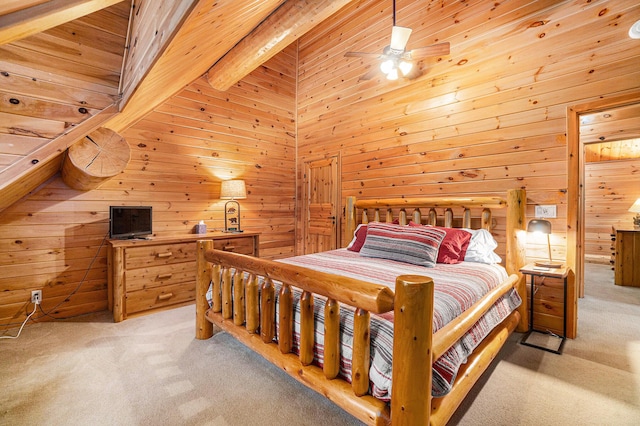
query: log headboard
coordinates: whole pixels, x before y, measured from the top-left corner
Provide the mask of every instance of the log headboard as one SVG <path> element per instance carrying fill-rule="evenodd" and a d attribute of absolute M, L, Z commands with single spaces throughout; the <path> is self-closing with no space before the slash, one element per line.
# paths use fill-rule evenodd
<path fill-rule="evenodd" d="M 390 222 L 397 218 L 401 224 L 406 225 L 411 220 L 417 223 L 423 222 L 423 212 L 426 212 L 426 224 L 436 225 L 438 221 L 437 209 L 444 209 L 443 225 L 447 227 L 453 227 L 454 219 L 454 209 L 462 211 L 461 216 L 460 227 L 471 228 L 471 209 L 482 209 L 479 227 L 491 231 L 492 223 L 492 209 L 506 209 L 506 248 L 505 267 L 509 274 L 518 274 L 525 261 L 524 234 L 526 219 L 525 215 L 526 199 L 526 192 L 522 190 L 509 190 L 505 198 L 499 197 L 493 197 L 395 198 L 368 200 L 358 200 L 354 197 L 347 197 L 345 232 L 344 240 L 345 244 L 350 241 L 358 224 L 373 221 L 379 221 Z"/>

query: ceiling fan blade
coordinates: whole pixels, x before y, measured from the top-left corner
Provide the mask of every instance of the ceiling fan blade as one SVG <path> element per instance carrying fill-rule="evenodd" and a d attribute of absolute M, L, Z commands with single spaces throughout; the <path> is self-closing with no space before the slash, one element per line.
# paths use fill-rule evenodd
<path fill-rule="evenodd" d="M 406 75 L 404 77 L 409 80 L 413 80 L 423 75 L 423 71 L 421 67 L 415 66 L 414 66 L 410 72 Z"/>
<path fill-rule="evenodd" d="M 359 81 L 370 80 L 376 76 L 380 71 L 378 68 L 379 67 L 374 67 L 365 74 L 361 76 L 358 80 Z"/>
<path fill-rule="evenodd" d="M 347 57 L 367 57 L 376 58 L 380 57 L 380 53 L 357 52 L 346 52 L 344 56 Z"/>
<path fill-rule="evenodd" d="M 425 57 L 434 56 L 448 55 L 450 52 L 450 42 L 445 42 L 429 46 L 413 49 L 405 53 L 403 56 L 404 59 L 411 60 L 420 59 Z"/>

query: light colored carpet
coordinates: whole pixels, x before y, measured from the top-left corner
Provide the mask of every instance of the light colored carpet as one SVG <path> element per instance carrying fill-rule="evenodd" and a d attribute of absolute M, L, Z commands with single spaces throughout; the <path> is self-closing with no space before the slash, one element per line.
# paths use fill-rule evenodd
<path fill-rule="evenodd" d="M 360 425 L 357 420 L 271 365 L 222 332 L 205 341 L 194 340 L 194 307 L 190 306 L 128 320 L 115 325 L 107 312 L 65 322 L 52 322 L 28 325 L 18 340 L 0 340 L 0 425 L 212 425 L 216 426 L 269 425 Z M 464 425 L 640 425 L 640 288 L 614 287 L 612 273 L 607 266 L 587 265 L 586 298 L 579 300 L 579 337 L 566 342 L 562 356 L 518 344 L 521 334 L 514 334 L 493 365 L 464 401 L 450 423 Z"/>

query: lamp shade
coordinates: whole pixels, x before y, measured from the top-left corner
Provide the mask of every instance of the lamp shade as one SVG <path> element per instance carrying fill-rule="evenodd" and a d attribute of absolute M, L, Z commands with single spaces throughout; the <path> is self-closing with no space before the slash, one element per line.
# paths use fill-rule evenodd
<path fill-rule="evenodd" d="M 551 224 L 548 220 L 534 219 L 529 222 L 527 228 L 527 232 L 540 232 L 546 234 L 551 234 Z"/>
<path fill-rule="evenodd" d="M 228 181 L 223 181 L 221 185 L 220 199 L 246 199 L 246 188 L 244 180 L 230 180 Z"/>
<path fill-rule="evenodd" d="M 628 211 L 634 213 L 640 213 L 640 198 L 638 198 Z"/>

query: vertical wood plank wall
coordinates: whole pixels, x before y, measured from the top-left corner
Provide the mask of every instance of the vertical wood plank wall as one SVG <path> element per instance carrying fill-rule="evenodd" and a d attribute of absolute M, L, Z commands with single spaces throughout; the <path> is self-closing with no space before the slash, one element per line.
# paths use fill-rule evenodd
<path fill-rule="evenodd" d="M 609 264 L 612 252 L 611 229 L 633 229 L 633 218 L 635 214 L 627 211 L 640 195 L 640 139 L 622 141 L 591 144 L 585 146 L 585 260 L 589 262 Z"/>
<path fill-rule="evenodd" d="M 388 81 L 379 74 L 369 81 L 359 78 L 380 64 L 369 58 L 344 58 L 346 51 L 381 52 L 388 43 L 391 24 L 391 1 L 369 0 L 350 5 L 300 39 L 299 64 L 298 115 L 299 169 L 307 157 L 340 153 L 342 160 L 342 197 L 353 195 L 363 198 L 381 196 L 462 195 L 472 193 L 500 194 L 511 188 L 526 188 L 528 199 L 527 216 L 533 217 L 535 204 L 557 204 L 558 218 L 552 219 L 554 259 L 564 259 L 566 247 L 566 107 L 589 100 L 639 90 L 640 72 L 638 66 L 640 43 L 627 37 L 628 28 L 637 20 L 640 8 L 636 1 L 624 0 L 583 2 L 553 1 L 484 2 L 398 1 L 397 24 L 414 28 L 407 49 L 445 41 L 451 42 L 451 55 L 422 60 L 423 75 L 412 81 Z M 546 258 L 546 244 L 529 244 L 528 258 Z M 504 232 L 504 222 L 498 217 L 498 232 Z"/>
<path fill-rule="evenodd" d="M 219 92 L 211 88 L 202 77 L 122 134 L 132 147 L 132 158 L 125 172 L 94 190 L 83 192 L 69 189 L 57 175 L 34 193 L 6 209 L 0 217 L 0 325 L 19 324 L 33 308 L 28 302 L 32 289 L 43 289 L 43 310 L 57 318 L 107 309 L 106 239 L 110 205 L 152 205 L 154 218 L 154 235 L 190 233 L 198 220 L 204 220 L 209 229 L 221 229 L 223 225 L 223 201 L 218 199 L 221 181 L 232 178 L 246 179 L 248 198 L 241 201 L 242 229 L 261 232 L 260 256 L 271 258 L 292 255 L 294 246 L 295 162 L 295 48 L 291 46 L 226 92 Z M 36 317 L 48 320 L 39 311 Z"/>

